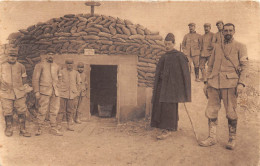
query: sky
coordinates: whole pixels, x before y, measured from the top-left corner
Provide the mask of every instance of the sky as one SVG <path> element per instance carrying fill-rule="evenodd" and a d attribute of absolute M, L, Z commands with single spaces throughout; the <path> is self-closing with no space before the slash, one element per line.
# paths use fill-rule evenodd
<path fill-rule="evenodd" d="M 95 13 L 117 17 L 129 20 L 136 24 L 140 24 L 153 31 L 159 31 L 161 36 L 165 37 L 167 33 L 172 32 L 176 37 L 177 49 L 179 49 L 179 45 L 182 41 L 185 34 L 188 33 L 188 24 L 192 22 L 196 23 L 196 31 L 200 34 L 204 34 L 204 30 L 203 27 L 204 23 L 211 23 L 212 27 L 211 31 L 215 33 L 217 30 L 215 24 L 218 20 L 222 20 L 226 23 L 230 22 L 236 25 L 235 39 L 240 42 L 246 44 L 248 50 L 249 58 L 252 59 L 260 60 L 260 49 L 258 48 L 260 45 L 260 13 L 259 2 L 245 1 L 216 1 L 212 2 L 208 1 L 186 2 L 177 2 L 167 1 L 161 2 L 155 1 L 151 2 L 123 1 L 100 1 L 101 6 L 95 8 Z M 66 14 L 71 14 L 90 13 L 90 7 L 84 5 L 84 1 L 39 1 L 35 2 L 15 1 L 0 1 L 0 43 L 2 44 L 7 43 L 7 38 L 10 33 L 16 32 L 20 29 L 24 29 L 39 22 L 45 22 L 52 18 L 62 17 Z"/>

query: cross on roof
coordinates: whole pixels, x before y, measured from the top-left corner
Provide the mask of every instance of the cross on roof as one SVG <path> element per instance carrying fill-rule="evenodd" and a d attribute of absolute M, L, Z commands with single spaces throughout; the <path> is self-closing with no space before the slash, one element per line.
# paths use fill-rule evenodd
<path fill-rule="evenodd" d="M 94 8 L 95 6 L 99 6 L 102 5 L 98 2 L 90 1 L 91 2 L 86 2 L 85 5 L 87 6 L 91 6 L 91 15 L 94 15 Z"/>

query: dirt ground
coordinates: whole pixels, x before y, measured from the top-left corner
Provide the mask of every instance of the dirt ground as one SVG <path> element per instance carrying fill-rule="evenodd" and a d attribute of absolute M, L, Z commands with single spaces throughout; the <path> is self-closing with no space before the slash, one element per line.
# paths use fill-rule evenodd
<path fill-rule="evenodd" d="M 247 92 L 239 100 L 240 105 L 237 110 L 239 117 L 237 135 L 237 146 L 235 150 L 231 151 L 225 149 L 225 145 L 228 139 L 228 131 L 227 120 L 225 117 L 225 111 L 223 105 L 219 114 L 219 123 L 217 133 L 218 144 L 207 148 L 198 146 L 189 120 L 184 108 L 184 104 L 179 104 L 179 128 L 177 132 L 173 132 L 171 136 L 164 140 L 157 140 L 156 137 L 161 131 L 149 127 L 149 120 L 139 120 L 117 125 L 116 119 L 102 119 L 97 117 L 93 117 L 87 122 L 76 126 L 74 132 L 64 130 L 64 136 L 60 137 L 48 134 L 48 123 L 42 136 L 28 138 L 20 137 L 17 130 L 14 133 L 13 137 L 8 138 L 3 135 L 3 120 L 1 123 L 1 135 L 0 142 L 3 146 L 0 150 L 0 154 L 1 158 L 0 165 L 7 166 L 82 166 L 96 165 L 101 166 L 163 166 L 257 166 L 259 162 L 260 123 L 259 122 L 259 67 L 259 63 L 251 64 L 250 86 Z M 192 102 L 186 104 L 194 125 L 194 127 L 200 139 L 206 138 L 208 133 L 207 119 L 205 118 L 204 113 L 207 101 L 202 91 L 203 83 L 199 83 L 192 81 Z M 34 133 L 34 125 L 30 121 L 30 131 Z"/>

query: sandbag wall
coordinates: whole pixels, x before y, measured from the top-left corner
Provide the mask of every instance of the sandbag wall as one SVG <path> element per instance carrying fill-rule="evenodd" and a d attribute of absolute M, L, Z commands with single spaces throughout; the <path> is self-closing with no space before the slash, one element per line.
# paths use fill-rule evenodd
<path fill-rule="evenodd" d="M 138 24 L 133 24 L 131 21 L 109 16 L 95 14 L 94 16 L 87 14 L 81 14 L 77 15 L 69 14 L 63 17 L 50 19 L 50 20 L 44 23 L 40 23 L 31 26 L 26 29 L 19 30 L 19 32 L 11 34 L 8 39 L 10 44 L 15 44 L 19 49 L 19 56 L 18 61 L 24 64 L 27 70 L 27 74 L 31 77 L 35 64 L 41 61 L 40 55 L 52 50 L 57 54 L 83 54 L 85 49 L 95 49 L 95 54 L 111 54 L 113 55 L 118 54 L 123 55 L 127 54 L 134 55 L 138 55 L 139 62 L 138 63 L 138 86 L 152 87 L 153 85 L 155 70 L 158 60 L 163 53 L 164 55 L 164 44 L 161 37 L 158 32 L 152 32 L 146 28 Z"/>

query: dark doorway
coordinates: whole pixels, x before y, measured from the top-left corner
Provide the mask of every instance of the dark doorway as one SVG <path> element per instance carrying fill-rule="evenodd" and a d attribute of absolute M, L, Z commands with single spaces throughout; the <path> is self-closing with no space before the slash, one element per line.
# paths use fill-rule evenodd
<path fill-rule="evenodd" d="M 95 115 L 101 117 L 114 117 L 116 116 L 117 96 L 117 66 L 115 65 L 91 65 L 90 80 L 90 97 L 91 115 Z"/>

